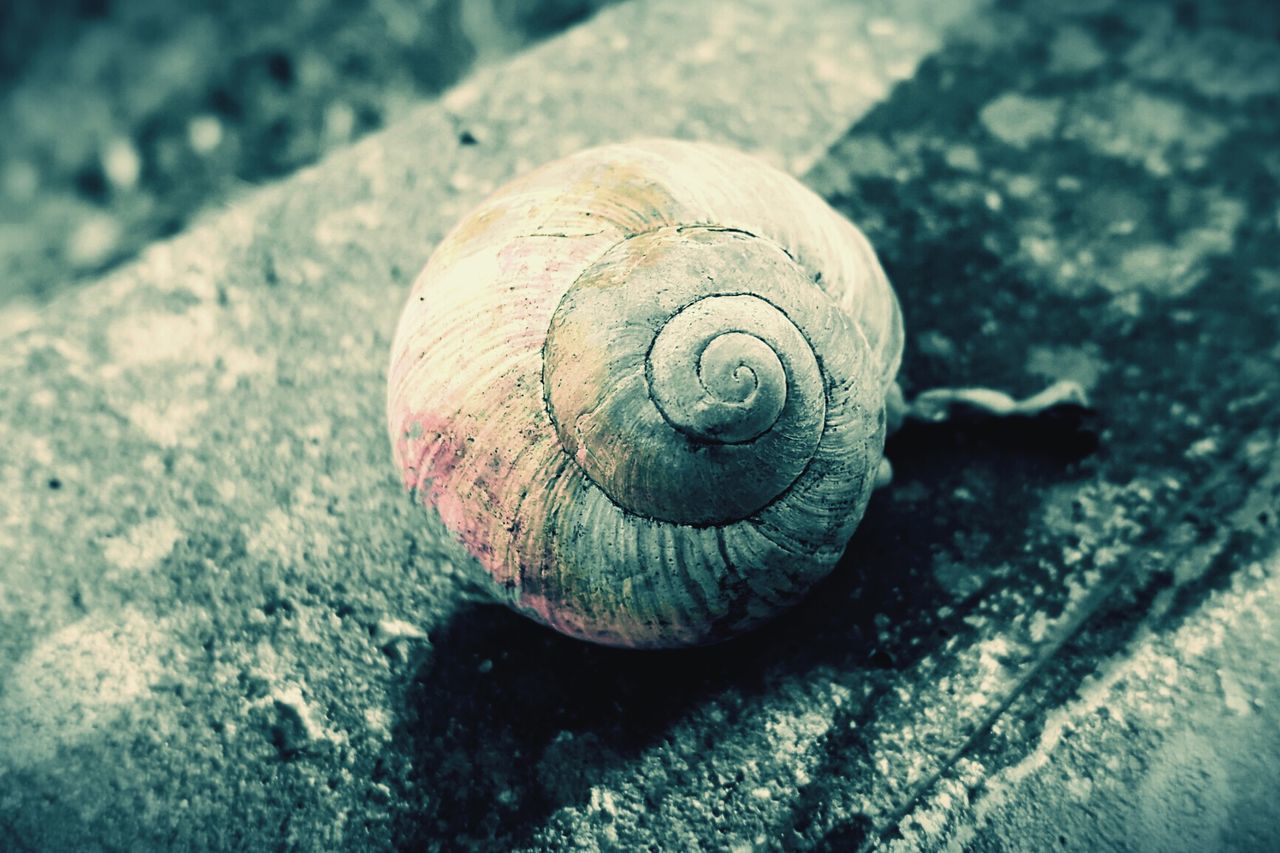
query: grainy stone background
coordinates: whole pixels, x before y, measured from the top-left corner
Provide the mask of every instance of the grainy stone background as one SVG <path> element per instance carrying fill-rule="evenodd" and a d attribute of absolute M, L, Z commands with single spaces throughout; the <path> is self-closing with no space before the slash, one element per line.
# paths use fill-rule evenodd
<path fill-rule="evenodd" d="M 20 848 L 522 848 L 1263 849 L 1280 845 L 1269 800 L 1280 785 L 1280 588 L 1276 506 L 1280 505 L 1279 27 L 1268 5 L 1088 2 L 1063 13 L 1053 4 L 628 3 L 467 82 L 396 125 L 146 251 L 138 262 L 56 302 L 0 355 L 0 829 Z M 1098 411 L 1019 423 L 907 428 L 889 444 L 897 481 L 877 497 L 839 570 L 797 611 L 741 641 L 686 653 L 628 654 L 570 642 L 467 595 L 457 552 L 397 487 L 382 426 L 383 371 L 391 328 L 409 281 L 445 228 L 493 186 L 536 163 L 593 143 L 642 133 L 720 139 L 795 171 L 869 232 L 900 294 L 908 322 L 908 389 L 979 382 L 1025 393 L 1064 377 L 1089 386 Z"/>

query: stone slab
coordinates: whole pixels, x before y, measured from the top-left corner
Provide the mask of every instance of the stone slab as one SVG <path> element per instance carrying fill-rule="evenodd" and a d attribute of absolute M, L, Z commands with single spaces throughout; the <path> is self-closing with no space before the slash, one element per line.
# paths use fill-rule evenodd
<path fill-rule="evenodd" d="M 139 264 L 51 309 L 37 329 L 6 344 L 0 385 L 4 405 L 0 598 L 0 824 L 27 846 L 324 847 L 982 849 L 1140 849 L 1162 840 L 1266 842 L 1275 825 L 1255 819 L 1277 740 L 1274 659 L 1280 462 L 1280 317 L 1276 44 L 1210 4 L 1029 4 L 965 19 L 938 54 L 936 31 L 908 24 L 929 8 L 657 4 L 625 6 L 513 63 L 489 71 L 411 120 L 152 251 Z M 742 641 L 681 654 L 625 654 L 574 643 L 466 596 L 449 548 L 424 535 L 422 514 L 398 494 L 380 424 L 384 352 L 406 283 L 442 231 L 489 187 L 537 161 L 610 137 L 621 128 L 723 139 L 798 171 L 871 235 L 902 298 L 908 327 L 907 389 L 974 382 L 1030 393 L 1049 379 L 1072 378 L 1090 387 L 1097 410 L 1034 421 L 908 427 L 889 444 L 897 482 L 874 501 L 841 569 L 798 611 Z"/>
<path fill-rule="evenodd" d="M 854 600 L 874 611 L 865 628 L 883 670 L 870 676 L 876 697 L 849 718 L 834 717 L 819 778 L 852 780 L 813 798 L 800 818 L 806 837 L 836 847 L 878 844 L 894 849 L 1157 849 L 1177 838 L 1205 840 L 1204 849 L 1276 837 L 1276 821 L 1258 806 L 1256 787 L 1276 778 L 1276 681 L 1251 660 L 1274 658 L 1276 509 L 1280 504 L 1280 311 L 1275 104 L 1280 91 L 1280 44 L 1258 32 L 1212 24 L 1213 5 L 1096 4 L 1080 9 L 1033 3 L 983 16 L 850 132 L 808 177 L 873 238 L 902 299 L 910 339 L 904 372 L 908 387 L 990 382 L 1025 394 L 1047 380 L 1073 379 L 1089 386 L 1097 411 L 1091 419 L 906 432 L 888 447 L 900 477 L 850 547 Z"/>
<path fill-rule="evenodd" d="M 551 636 L 506 611 L 469 602 L 454 572 L 455 551 L 439 540 L 394 478 L 383 426 L 384 370 L 392 327 L 409 282 L 443 232 L 490 189 L 520 171 L 586 145 L 646 134 L 726 141 L 800 173 L 941 42 L 943 28 L 976 8 L 972 3 L 658 2 L 622 5 L 506 64 L 486 69 L 408 119 L 150 249 L 135 263 L 50 305 L 33 328 L 3 342 L 0 365 L 0 828 L 19 849 L 207 848 L 591 845 L 616 837 L 662 844 L 719 844 L 765 832 L 791 807 L 774 774 L 799 781 L 818 731 L 763 687 L 778 681 L 786 697 L 825 700 L 844 687 L 750 659 L 753 647 L 679 657 L 626 657 Z M 706 797 L 704 751 L 727 781 L 723 808 Z M 642 802 L 666 791 L 689 806 L 675 823 Z M 781 752 L 760 746 L 761 731 L 774 732 Z"/>

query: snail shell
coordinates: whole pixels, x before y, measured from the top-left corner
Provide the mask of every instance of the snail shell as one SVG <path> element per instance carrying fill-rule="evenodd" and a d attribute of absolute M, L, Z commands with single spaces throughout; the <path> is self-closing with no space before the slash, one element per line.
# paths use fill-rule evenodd
<path fill-rule="evenodd" d="M 885 431 L 885 399 L 900 362 L 903 334 L 897 300 L 867 240 L 855 227 L 790 176 L 745 155 L 709 144 L 654 140 L 589 149 L 541 168 L 499 190 L 445 237 L 414 285 L 395 334 L 389 376 L 388 417 L 395 458 L 406 483 L 478 561 L 499 600 L 564 633 L 600 643 L 633 647 L 670 647 L 716 641 L 759 624 L 790 604 L 832 569 L 862 516 L 880 463 Z"/>

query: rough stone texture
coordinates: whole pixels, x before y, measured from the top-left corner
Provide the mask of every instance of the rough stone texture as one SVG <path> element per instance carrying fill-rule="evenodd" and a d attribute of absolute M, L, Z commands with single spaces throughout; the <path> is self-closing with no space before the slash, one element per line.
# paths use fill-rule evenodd
<path fill-rule="evenodd" d="M 766 830 L 786 801 L 761 798 L 768 774 L 754 771 L 731 793 L 746 809 L 716 829 L 686 809 L 668 830 L 661 812 L 640 816 L 641 787 L 600 788 L 607 773 L 631 773 L 654 793 L 697 794 L 647 766 L 643 755 L 681 715 L 737 707 L 757 719 L 770 702 L 750 685 L 764 670 L 705 694 L 702 676 L 671 676 L 700 659 L 615 656 L 550 635 L 504 610 L 470 604 L 454 579 L 457 553 L 401 491 L 390 462 L 382 415 L 387 348 L 406 286 L 445 229 L 494 185 L 535 164 L 617 136 L 669 135 L 720 140 L 800 172 L 940 41 L 940 27 L 969 4 L 657 3 L 622 6 L 502 67 L 487 70 L 400 124 L 146 252 L 137 263 L 52 305 L 35 328 L 7 341 L 0 357 L 0 685 L 0 836 L 21 848 L 234 848 L 548 843 L 566 833 L 584 845 L 608 832 L 591 805 L 642 820 L 624 831 L 667 842 L 711 831 L 745 838 Z M 652 753 L 658 763 L 690 761 L 689 723 L 680 723 L 680 750 Z M 724 730 L 737 743 L 719 762 L 756 751 L 755 734 Z M 779 736 L 812 742 L 817 730 L 794 730 L 779 716 Z"/>
<path fill-rule="evenodd" d="M 1275 789 L 1278 751 L 1275 677 L 1258 660 L 1276 660 L 1276 505 L 1280 504 L 1277 249 L 1277 74 L 1254 82 L 1250 70 L 1280 62 L 1280 45 L 1227 30 L 1189 27 L 1161 4 L 1100 5 L 1065 21 L 1030 9 L 985 16 L 858 125 L 809 176 L 873 238 L 902 299 L 909 335 L 905 377 L 914 387 L 979 381 L 1027 391 L 1046 379 L 1072 378 L 1092 388 L 1098 419 L 1064 431 L 1047 422 L 1027 432 L 980 427 L 947 434 L 906 433 L 888 447 L 900 479 L 851 547 L 851 564 L 894 565 L 876 635 L 885 655 L 884 692 L 853 731 L 827 741 L 821 778 L 881 776 L 883 782 L 848 784 L 804 815 L 835 847 L 871 831 L 893 849 L 1264 849 L 1275 844 L 1277 822 L 1259 792 Z M 1179 68 L 1213 66 L 1214 81 L 1159 71 L 1133 57 L 1177 54 Z M 849 166 L 867 149 L 893 153 L 875 172 Z M 1252 81 L 1224 97 L 1215 80 L 1234 77 Z M 882 807 L 857 798 L 884 789 Z"/>
<path fill-rule="evenodd" d="M 1274 794 L 1280 787 L 1280 720 L 1274 663 L 1280 656 L 1280 567 L 1273 556 L 1269 563 L 1249 563 L 1178 625 L 1161 631 L 1144 624 L 1130 643 L 1081 683 L 1078 694 L 1047 713 L 1038 735 L 1012 723 L 994 738 L 1030 738 L 1031 749 L 1022 758 L 986 778 L 954 825 L 957 845 L 986 850 L 1018 845 L 1038 849 L 1066 846 L 1078 849 L 1183 850 L 1280 850 L 1280 824 L 1274 817 Z M 1035 699 L 1030 695 L 1011 711 L 1013 720 Z M 930 811 L 931 803 L 917 811 L 916 822 Z"/>
<path fill-rule="evenodd" d="M 1280 452 L 1279 119 L 1272 18 L 1208 4 L 1114 4 L 1100 0 L 1061 15 L 1032 6 L 973 16 L 910 80 L 889 91 L 938 40 L 935 29 L 908 24 L 928 6 L 657 4 L 626 6 L 456 90 L 439 105 L 213 220 L 55 308 L 0 355 L 0 508 L 0 828 L 25 847 L 323 847 L 658 848 L 1138 849 L 1275 843 L 1267 794 L 1276 788 Z M 1068 377 L 1090 386 L 1098 412 L 1001 425 L 909 426 L 889 444 L 897 481 L 873 503 L 838 572 L 800 609 L 741 641 L 685 653 L 627 654 L 561 639 L 502 609 L 468 601 L 452 550 L 398 490 L 381 425 L 384 353 L 407 282 L 446 227 L 492 185 L 531 164 L 616 135 L 622 129 L 728 140 L 799 172 L 869 233 L 897 287 L 908 322 L 908 390 L 973 381 L 1023 392 Z M 883 97 L 828 153 L 831 141 Z"/>

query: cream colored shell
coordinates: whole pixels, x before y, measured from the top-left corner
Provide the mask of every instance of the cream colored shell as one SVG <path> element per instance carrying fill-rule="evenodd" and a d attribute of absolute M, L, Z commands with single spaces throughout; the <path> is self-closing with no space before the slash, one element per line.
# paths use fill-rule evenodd
<path fill-rule="evenodd" d="M 499 599 L 564 633 L 613 646 L 664 647 L 716 641 L 756 625 L 790 604 L 833 568 L 863 513 L 880 461 L 885 429 L 885 395 L 900 365 L 902 326 L 896 299 L 866 238 L 795 179 L 743 154 L 709 144 L 652 140 L 588 150 L 541 168 L 499 190 L 446 236 L 417 280 L 396 332 L 389 374 L 388 416 L 395 457 L 406 482 L 479 562 Z"/>

